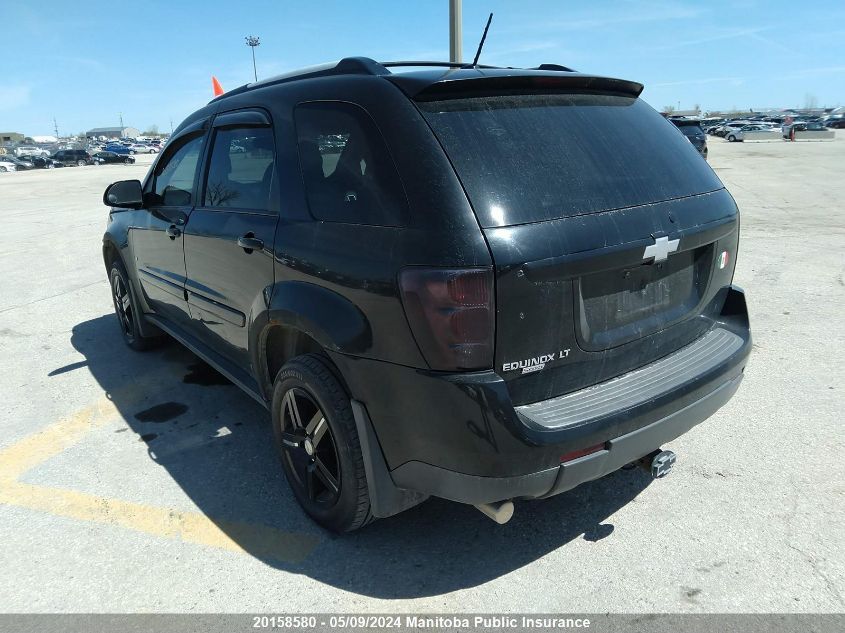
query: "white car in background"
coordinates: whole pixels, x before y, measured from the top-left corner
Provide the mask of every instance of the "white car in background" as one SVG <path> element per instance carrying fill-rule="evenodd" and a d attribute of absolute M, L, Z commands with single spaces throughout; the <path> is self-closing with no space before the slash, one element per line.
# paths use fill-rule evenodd
<path fill-rule="evenodd" d="M 18 170 L 15 164 L 10 162 L 6 162 L 2 160 L 3 156 L 0 156 L 0 173 L 5 172 L 14 172 Z"/>
<path fill-rule="evenodd" d="M 725 139 L 730 142 L 739 142 L 747 140 L 773 140 L 779 137 L 774 127 L 761 123 L 755 123 L 732 129 L 725 135 Z"/>
<path fill-rule="evenodd" d="M 44 156 L 46 157 L 51 155 L 50 151 L 34 146 L 19 146 L 14 149 L 13 152 L 15 156 L 27 155 L 38 156 Z"/>
<path fill-rule="evenodd" d="M 130 144 L 129 149 L 130 153 L 140 154 L 145 153 L 157 153 L 159 149 L 152 146 L 143 144 Z"/>

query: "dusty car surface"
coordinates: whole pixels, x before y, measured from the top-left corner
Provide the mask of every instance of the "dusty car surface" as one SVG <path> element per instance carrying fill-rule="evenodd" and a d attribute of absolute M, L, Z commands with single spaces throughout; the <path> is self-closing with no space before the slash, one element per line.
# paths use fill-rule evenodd
<path fill-rule="evenodd" d="M 133 349 L 149 348 L 168 334 L 198 354 L 270 410 L 276 451 L 296 499 L 313 519 L 334 531 L 347 532 L 436 496 L 475 506 L 501 523 L 514 513 L 513 501 L 549 497 L 642 459 L 655 478 L 669 473 L 676 456 L 660 448 L 714 413 L 731 398 L 742 380 L 751 342 L 744 292 L 732 285 L 739 233 L 739 213 L 735 201 L 689 141 L 639 97 L 643 85 L 549 66 L 524 70 L 428 62 L 380 63 L 364 58 L 348 59 L 247 85 L 215 99 L 179 125 L 145 179 L 115 182 L 103 194 L 110 211 L 102 252 L 123 337 Z"/>

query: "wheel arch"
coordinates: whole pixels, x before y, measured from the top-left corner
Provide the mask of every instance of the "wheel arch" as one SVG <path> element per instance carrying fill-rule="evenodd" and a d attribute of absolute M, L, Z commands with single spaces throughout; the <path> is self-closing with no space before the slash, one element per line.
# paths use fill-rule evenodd
<path fill-rule="evenodd" d="M 329 289 L 308 282 L 289 281 L 276 284 L 269 295 L 272 299 L 268 308 L 253 321 L 251 342 L 253 363 L 259 384 L 266 397 L 272 392 L 272 384 L 279 369 L 290 359 L 306 353 L 320 353 L 328 356 L 329 351 L 355 355 L 364 353 L 372 346 L 372 332 L 369 322 L 359 308 L 347 299 Z M 335 366 L 335 371 L 344 386 L 348 386 L 340 371 Z"/>
<path fill-rule="evenodd" d="M 116 242 L 112 236 L 108 234 L 106 234 L 103 239 L 102 250 L 103 261 L 107 272 L 108 272 L 113 262 L 117 259 L 123 259 L 119 248 Z"/>

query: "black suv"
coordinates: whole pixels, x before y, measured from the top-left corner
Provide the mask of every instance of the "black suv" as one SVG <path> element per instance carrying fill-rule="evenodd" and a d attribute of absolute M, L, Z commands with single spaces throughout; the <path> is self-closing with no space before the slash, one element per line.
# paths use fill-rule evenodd
<path fill-rule="evenodd" d="M 63 165 L 73 165 L 82 166 L 95 164 L 91 156 L 87 151 L 83 150 L 69 149 L 71 150 L 60 150 L 54 153 L 52 157 L 53 161 L 60 163 Z"/>
<path fill-rule="evenodd" d="M 693 145 L 700 154 L 706 159 L 708 155 L 707 136 L 702 128 L 699 120 L 695 119 L 671 118 L 670 120 Z"/>
<path fill-rule="evenodd" d="M 643 459 L 655 477 L 667 473 L 675 456 L 658 448 L 707 418 L 729 400 L 740 384 L 751 343 L 744 293 L 732 285 L 740 219 L 733 198 L 691 145 L 667 120 L 638 98 L 642 84 L 581 74 L 554 65 L 525 70 L 349 59 L 244 86 L 215 99 L 181 123 L 145 179 L 113 183 L 103 196 L 111 211 L 102 249 L 119 321 L 128 346 L 142 350 L 169 333 L 270 409 L 277 453 L 294 494 L 310 517 L 335 531 L 348 531 L 418 504 L 430 495 L 473 505 L 501 523 L 511 517 L 514 500 L 549 497 Z"/>

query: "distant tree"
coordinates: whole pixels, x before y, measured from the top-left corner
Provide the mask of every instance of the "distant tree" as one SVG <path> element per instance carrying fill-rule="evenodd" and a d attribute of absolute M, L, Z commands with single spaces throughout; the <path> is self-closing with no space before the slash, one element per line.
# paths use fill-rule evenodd
<path fill-rule="evenodd" d="M 149 126 L 147 130 L 146 130 L 141 133 L 145 136 L 158 136 L 159 134 L 159 130 L 157 125 L 154 124 Z"/>
<path fill-rule="evenodd" d="M 814 109 L 818 107 L 818 101 L 816 96 L 812 94 L 808 93 L 805 96 L 804 107 L 807 109 Z"/>
<path fill-rule="evenodd" d="M 675 112 L 675 106 L 671 105 L 667 105 L 663 107 L 663 112 L 671 114 L 671 113 Z"/>

